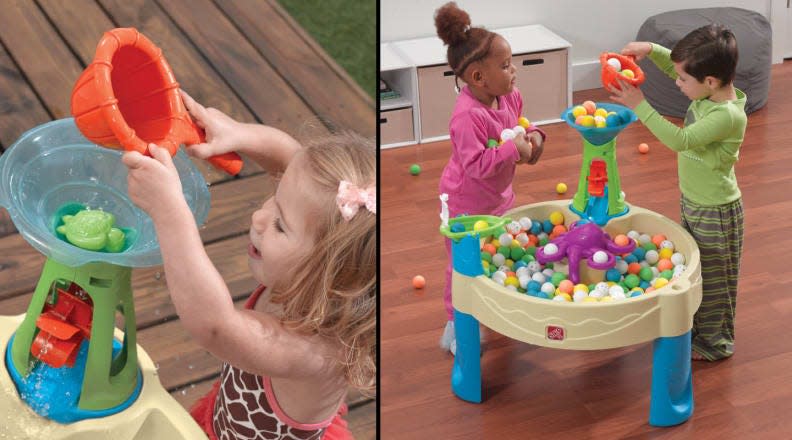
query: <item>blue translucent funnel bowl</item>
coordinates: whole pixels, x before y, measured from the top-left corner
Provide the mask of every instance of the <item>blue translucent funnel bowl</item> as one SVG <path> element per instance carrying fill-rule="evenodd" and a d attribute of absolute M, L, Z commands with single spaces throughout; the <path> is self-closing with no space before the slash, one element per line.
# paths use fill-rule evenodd
<path fill-rule="evenodd" d="M 26 132 L 0 156 L 0 204 L 7 209 L 18 231 L 33 247 L 46 256 L 73 268 L 92 262 L 104 262 L 129 267 L 143 267 L 159 265 L 162 260 L 152 220 L 127 197 L 127 168 L 121 161 L 122 152 L 96 145 L 85 138 L 78 130 L 71 117 L 46 123 Z M 92 209 L 101 209 L 114 215 L 116 227 L 135 230 L 133 239 L 122 253 L 109 253 L 84 250 L 56 237 L 54 226 L 57 222 L 56 214 L 65 204 L 80 204 Z M 184 195 L 199 226 L 205 221 L 210 207 L 210 196 L 204 177 L 182 150 L 173 159 L 181 179 Z"/>
<path fill-rule="evenodd" d="M 609 112 L 616 112 L 619 117 L 621 124 L 602 128 L 586 127 L 575 124 L 575 118 L 571 111 L 574 107 L 569 107 L 562 113 L 561 118 L 569 125 L 577 130 L 583 137 L 588 142 L 596 146 L 603 145 L 609 142 L 631 123 L 636 121 L 637 117 L 633 111 L 627 107 L 617 104 L 596 102 L 596 108 L 603 108 Z"/>

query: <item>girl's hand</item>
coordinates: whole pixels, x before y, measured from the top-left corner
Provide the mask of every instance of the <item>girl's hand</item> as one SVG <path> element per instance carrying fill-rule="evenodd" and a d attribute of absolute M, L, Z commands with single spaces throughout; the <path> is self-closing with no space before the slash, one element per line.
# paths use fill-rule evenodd
<path fill-rule="evenodd" d="M 635 57 L 636 61 L 639 61 L 649 54 L 651 51 L 652 47 L 651 43 L 647 42 L 629 42 L 621 51 L 621 55 L 630 55 Z"/>
<path fill-rule="evenodd" d="M 544 140 L 539 132 L 531 132 L 526 135 L 530 140 L 533 147 L 533 152 L 531 156 L 526 163 L 533 165 L 537 163 L 539 159 L 543 152 Z"/>
<path fill-rule="evenodd" d="M 609 86 L 609 90 L 613 95 L 609 98 L 614 101 L 622 104 L 632 109 L 634 109 L 638 104 L 644 100 L 644 96 L 639 88 L 627 83 L 620 78 L 616 79 L 621 89 L 621 90 L 613 86 Z"/>
<path fill-rule="evenodd" d="M 512 139 L 517 149 L 517 150 L 520 155 L 520 159 L 516 162 L 519 164 L 527 163 L 531 158 L 533 154 L 534 147 L 531 142 L 527 135 L 519 136 L 519 135 Z"/>
<path fill-rule="evenodd" d="M 128 194 L 133 202 L 152 217 L 155 223 L 169 215 L 181 203 L 185 203 L 178 172 L 167 149 L 159 147 L 154 144 L 149 144 L 149 151 L 152 157 L 145 156 L 136 151 L 127 152 L 123 154 L 122 161 L 128 168 Z"/>
<path fill-rule="evenodd" d="M 185 106 L 197 125 L 205 130 L 206 136 L 206 142 L 187 146 L 186 150 L 189 155 L 202 159 L 206 159 L 213 156 L 237 150 L 240 146 L 237 138 L 241 124 L 215 108 L 207 108 L 197 102 L 184 91 L 180 89 L 179 91 L 184 102 Z"/>

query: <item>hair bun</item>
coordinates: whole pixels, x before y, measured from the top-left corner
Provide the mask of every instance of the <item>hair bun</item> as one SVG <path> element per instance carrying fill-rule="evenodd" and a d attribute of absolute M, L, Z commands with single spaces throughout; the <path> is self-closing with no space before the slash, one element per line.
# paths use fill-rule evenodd
<path fill-rule="evenodd" d="M 449 2 L 438 9 L 435 14 L 435 24 L 438 36 L 447 46 L 454 46 L 466 40 L 468 36 L 465 31 L 469 28 L 471 21 L 468 13 L 460 9 L 455 2 Z"/>

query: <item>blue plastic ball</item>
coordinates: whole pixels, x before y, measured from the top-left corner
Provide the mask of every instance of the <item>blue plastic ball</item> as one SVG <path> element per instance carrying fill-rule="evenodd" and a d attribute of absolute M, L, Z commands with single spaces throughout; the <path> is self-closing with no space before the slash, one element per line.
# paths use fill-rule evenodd
<path fill-rule="evenodd" d="M 521 260 L 520 260 L 516 262 L 515 261 L 513 268 L 514 271 L 517 271 L 519 268 L 527 266 L 527 263 Z"/>
<path fill-rule="evenodd" d="M 530 229 L 530 231 L 533 235 L 537 235 L 542 232 L 542 225 L 539 221 L 535 220 L 532 220 L 532 225 Z"/>
<path fill-rule="evenodd" d="M 554 226 L 552 222 L 548 219 L 543 222 L 542 225 L 543 232 L 547 233 L 548 234 L 552 232 Z"/>
<path fill-rule="evenodd" d="M 540 283 L 534 280 L 532 280 L 528 282 L 527 286 L 527 290 L 530 292 L 536 292 L 540 291 L 541 287 Z"/>
<path fill-rule="evenodd" d="M 621 278 L 621 273 L 616 269 L 614 268 L 610 268 L 606 273 L 606 280 L 609 281 L 618 282 Z"/>
<path fill-rule="evenodd" d="M 606 126 L 610 127 L 614 127 L 618 126 L 622 124 L 622 121 L 618 114 L 611 114 L 606 117 Z"/>
<path fill-rule="evenodd" d="M 639 283 L 639 287 L 640 287 L 645 290 L 652 285 L 647 281 L 643 280 Z"/>
<path fill-rule="evenodd" d="M 641 292 L 636 290 L 637 291 L 632 291 L 629 296 L 630 298 L 640 296 L 641 294 Z"/>
<path fill-rule="evenodd" d="M 646 250 L 640 247 L 636 247 L 636 249 L 631 253 L 637 258 L 638 262 L 639 262 L 644 260 L 646 252 Z"/>
<path fill-rule="evenodd" d="M 460 223 L 453 223 L 450 228 L 451 232 L 456 233 L 463 232 L 465 231 L 465 227 L 464 224 Z"/>
<path fill-rule="evenodd" d="M 543 299 L 549 299 L 549 295 L 542 291 L 538 291 L 540 292 L 537 292 L 536 296 Z"/>
<path fill-rule="evenodd" d="M 631 253 L 624 258 L 625 262 L 626 262 L 629 264 L 636 262 L 638 262 L 638 258 L 633 254 Z"/>

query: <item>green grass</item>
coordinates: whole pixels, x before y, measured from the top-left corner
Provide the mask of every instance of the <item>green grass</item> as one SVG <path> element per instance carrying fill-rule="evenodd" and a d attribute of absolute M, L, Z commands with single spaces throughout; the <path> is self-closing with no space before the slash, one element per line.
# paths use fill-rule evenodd
<path fill-rule="evenodd" d="M 371 0 L 278 0 L 284 8 L 361 87 L 373 99 L 377 90 L 376 75 L 376 2 Z"/>

